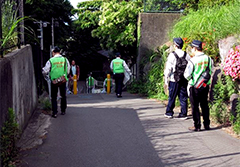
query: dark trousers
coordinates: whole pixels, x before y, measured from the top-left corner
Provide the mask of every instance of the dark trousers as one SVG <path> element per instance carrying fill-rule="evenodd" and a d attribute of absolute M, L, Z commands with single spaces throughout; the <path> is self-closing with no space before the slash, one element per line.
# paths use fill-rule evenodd
<path fill-rule="evenodd" d="M 201 128 L 201 121 L 200 117 L 201 115 L 199 109 L 199 103 L 202 111 L 202 114 L 204 122 L 202 123 L 205 125 L 203 126 L 208 128 L 210 124 L 209 115 L 208 97 L 209 90 L 209 86 L 207 86 L 204 88 L 197 89 L 193 87 L 190 88 L 190 99 L 192 110 L 193 119 L 195 128 Z"/>
<path fill-rule="evenodd" d="M 57 100 L 58 88 L 60 89 L 61 101 L 61 112 L 65 112 L 65 111 L 67 107 L 66 92 L 66 83 L 59 86 L 56 85 L 51 83 L 51 91 L 52 105 L 52 109 L 53 113 L 52 113 L 53 115 L 57 114 L 58 110 L 57 112 Z"/>
<path fill-rule="evenodd" d="M 177 95 L 179 99 L 181 107 L 181 111 L 180 115 L 185 116 L 187 116 L 187 111 L 188 103 L 187 98 L 188 100 L 187 89 L 187 81 L 183 80 L 185 81 L 175 82 L 169 82 L 169 94 L 168 103 L 166 111 L 166 113 L 168 113 L 172 115 L 174 114 L 173 110 L 175 106 L 175 102 Z"/>
<path fill-rule="evenodd" d="M 88 92 L 88 93 L 92 93 L 93 88 L 94 87 L 90 86 L 87 88 Z"/>
<path fill-rule="evenodd" d="M 115 84 L 116 91 L 116 95 L 119 95 L 117 94 L 121 95 L 122 94 L 122 90 L 124 77 L 124 73 L 116 73 L 118 74 L 114 74 Z"/>

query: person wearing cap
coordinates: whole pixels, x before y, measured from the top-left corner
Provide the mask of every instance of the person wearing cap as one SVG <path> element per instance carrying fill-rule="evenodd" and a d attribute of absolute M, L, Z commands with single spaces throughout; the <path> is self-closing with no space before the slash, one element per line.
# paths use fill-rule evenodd
<path fill-rule="evenodd" d="M 60 53 L 60 48 L 56 46 L 52 51 L 52 53 L 53 57 L 49 59 L 46 63 L 45 67 L 42 68 L 42 73 L 45 74 L 50 74 L 51 82 L 62 76 L 65 76 L 66 81 L 67 79 L 67 75 L 69 74 L 70 70 L 70 64 L 67 58 L 63 57 Z M 61 114 L 64 115 L 66 111 L 67 106 L 66 95 L 66 83 L 60 85 L 54 84 L 53 85 L 53 81 L 51 84 L 51 92 L 52 110 L 52 117 L 56 118 L 57 116 L 58 111 L 57 110 L 57 98 L 58 88 L 60 89 L 61 101 Z"/>
<path fill-rule="evenodd" d="M 165 85 L 168 86 L 169 92 L 168 102 L 166 110 L 166 113 L 163 115 L 167 118 L 173 118 L 174 111 L 173 110 L 175 106 L 175 102 L 177 95 L 179 98 L 181 107 L 181 111 L 178 116 L 177 118 L 183 119 L 187 119 L 187 111 L 188 103 L 187 105 L 188 100 L 187 89 L 187 80 L 183 77 L 184 69 L 182 72 L 182 78 L 179 80 L 177 82 L 174 76 L 174 73 L 176 73 L 177 56 L 186 60 L 186 65 L 188 60 L 190 60 L 190 56 L 185 52 L 182 49 L 183 45 L 183 41 L 182 38 L 175 38 L 173 39 L 174 47 L 175 51 L 170 53 L 167 59 L 166 66 L 164 72 L 165 81 Z"/>
<path fill-rule="evenodd" d="M 122 91 L 124 76 L 124 72 L 126 71 L 130 74 L 128 75 L 132 75 L 132 74 L 126 63 L 122 58 L 121 60 L 121 56 L 119 52 L 118 52 L 115 54 L 116 58 L 111 61 L 110 66 L 110 67 L 113 72 L 113 77 L 115 80 L 115 87 L 116 95 L 118 98 L 122 97 Z"/>
<path fill-rule="evenodd" d="M 196 87 L 196 84 L 204 71 L 206 71 L 207 67 L 210 69 L 210 75 L 212 74 L 213 70 L 213 61 L 210 57 L 203 53 L 202 48 L 202 42 L 198 40 L 193 40 L 191 44 L 192 49 L 191 50 L 192 53 L 194 57 L 191 58 L 187 65 L 186 69 L 184 73 L 184 77 L 188 80 L 190 101 L 192 110 L 193 119 L 194 123 L 194 127 L 190 127 L 189 130 L 198 131 L 202 130 L 201 129 L 201 115 L 199 109 L 199 103 L 201 108 L 203 119 L 203 123 L 205 130 L 209 130 L 210 128 L 209 110 L 208 101 L 209 86 L 211 82 L 211 80 L 210 80 L 205 84 L 200 87 Z"/>

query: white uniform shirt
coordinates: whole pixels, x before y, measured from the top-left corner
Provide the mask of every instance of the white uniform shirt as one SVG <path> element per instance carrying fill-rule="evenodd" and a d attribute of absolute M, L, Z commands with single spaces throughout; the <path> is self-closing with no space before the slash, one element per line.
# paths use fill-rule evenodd
<path fill-rule="evenodd" d="M 168 81 L 175 82 L 174 76 L 174 72 L 176 68 L 176 66 L 175 68 L 177 60 L 174 54 L 172 53 L 170 53 L 167 59 L 166 66 L 164 72 L 165 80 L 165 84 L 168 85 Z M 175 52 L 178 56 L 180 58 L 184 56 L 184 51 L 180 49 L 176 49 Z M 190 58 L 189 54 L 186 54 L 186 60 L 189 61 L 191 57 Z"/>
<path fill-rule="evenodd" d="M 51 66 L 50 60 L 49 59 L 46 63 L 45 67 L 42 68 L 42 73 L 46 75 L 47 74 L 50 72 Z M 67 74 L 71 73 L 70 72 L 70 64 L 67 58 L 66 57 L 67 63 Z M 53 57 L 60 57 L 63 55 L 57 54 Z"/>
<path fill-rule="evenodd" d="M 72 73 L 74 75 L 76 75 L 76 65 L 75 65 L 71 67 Z"/>

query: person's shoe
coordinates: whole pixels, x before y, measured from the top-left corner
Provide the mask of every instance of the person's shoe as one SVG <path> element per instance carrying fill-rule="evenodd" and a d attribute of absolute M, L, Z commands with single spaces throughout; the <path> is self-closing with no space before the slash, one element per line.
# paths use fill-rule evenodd
<path fill-rule="evenodd" d="M 188 117 L 183 115 L 181 115 L 179 114 L 177 118 L 180 119 L 184 120 L 188 119 Z"/>
<path fill-rule="evenodd" d="M 167 118 L 173 118 L 173 114 L 172 116 L 170 113 L 166 113 L 163 115 Z"/>
<path fill-rule="evenodd" d="M 187 128 L 191 131 L 199 132 L 200 130 L 200 128 L 192 127 Z"/>
<path fill-rule="evenodd" d="M 119 98 L 123 97 L 119 94 L 117 94 L 117 97 Z"/>
<path fill-rule="evenodd" d="M 67 113 L 65 112 L 61 112 L 61 115 L 65 115 Z"/>
<path fill-rule="evenodd" d="M 203 127 L 206 129 L 204 130 L 210 130 L 210 127 L 208 126 Z"/>
<path fill-rule="evenodd" d="M 52 116 L 53 118 L 57 118 L 57 114 L 53 114 Z"/>

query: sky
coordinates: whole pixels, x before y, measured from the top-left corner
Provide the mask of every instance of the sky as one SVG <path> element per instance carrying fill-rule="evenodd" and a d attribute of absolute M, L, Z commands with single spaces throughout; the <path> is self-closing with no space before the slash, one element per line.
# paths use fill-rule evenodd
<path fill-rule="evenodd" d="M 81 2 L 86 1 L 88 0 L 69 0 L 69 1 L 72 5 L 75 9 L 76 8 L 78 3 Z"/>

